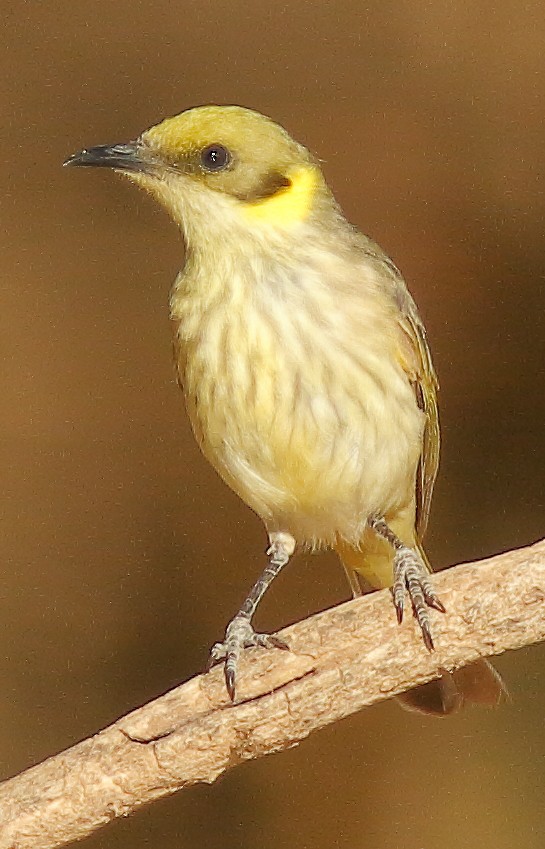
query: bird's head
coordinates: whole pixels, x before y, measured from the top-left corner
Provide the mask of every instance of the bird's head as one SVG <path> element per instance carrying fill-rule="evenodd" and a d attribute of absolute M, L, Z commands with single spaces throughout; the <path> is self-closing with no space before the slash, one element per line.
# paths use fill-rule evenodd
<path fill-rule="evenodd" d="M 293 140 L 283 128 L 264 115 L 239 106 L 203 106 L 188 110 L 145 131 L 133 142 L 87 148 L 67 159 L 66 165 L 109 167 L 121 172 L 155 196 L 182 227 L 190 241 L 213 222 L 216 228 L 253 225 L 258 230 L 263 227 L 284 230 L 307 220 L 329 196 L 324 180 L 317 162 L 306 148 Z"/>

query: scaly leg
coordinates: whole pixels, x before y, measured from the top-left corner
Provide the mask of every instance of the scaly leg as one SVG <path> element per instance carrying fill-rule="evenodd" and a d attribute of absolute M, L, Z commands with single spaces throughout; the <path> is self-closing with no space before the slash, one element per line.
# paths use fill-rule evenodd
<path fill-rule="evenodd" d="M 429 572 L 418 551 L 405 545 L 390 528 L 383 518 L 369 518 L 369 526 L 381 537 L 390 543 L 394 550 L 393 598 L 399 624 L 403 620 L 405 592 L 407 592 L 411 600 L 415 615 L 421 629 L 425 645 L 430 650 L 434 649 L 428 610 L 429 606 L 444 613 L 445 609 L 435 592 Z"/>
<path fill-rule="evenodd" d="M 251 590 L 237 614 L 228 624 L 223 642 L 216 643 L 211 649 L 210 658 L 212 664 L 225 660 L 225 680 L 230 699 L 234 700 L 235 696 L 237 668 L 242 649 L 257 646 L 268 648 L 276 647 L 285 650 L 289 648 L 285 642 L 273 635 L 255 633 L 251 621 L 258 605 L 273 580 L 288 562 L 295 549 L 295 539 L 287 533 L 278 532 L 269 535 L 270 546 L 267 553 L 270 557 L 269 562 L 262 574 Z"/>

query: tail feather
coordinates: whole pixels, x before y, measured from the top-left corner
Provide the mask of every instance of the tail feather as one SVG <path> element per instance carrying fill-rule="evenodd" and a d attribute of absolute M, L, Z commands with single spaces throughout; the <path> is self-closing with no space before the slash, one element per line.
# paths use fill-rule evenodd
<path fill-rule="evenodd" d="M 427 683 L 396 697 L 402 707 L 406 710 L 439 717 L 454 714 L 469 703 L 478 704 L 488 707 L 496 707 L 507 692 L 505 685 L 499 674 L 488 661 L 481 659 L 451 673 L 445 671 L 439 679 Z"/>

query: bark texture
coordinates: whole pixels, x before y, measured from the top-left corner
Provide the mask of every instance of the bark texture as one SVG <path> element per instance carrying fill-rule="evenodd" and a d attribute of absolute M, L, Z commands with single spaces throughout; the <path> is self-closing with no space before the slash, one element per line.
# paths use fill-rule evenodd
<path fill-rule="evenodd" d="M 281 632 L 291 648 L 291 652 L 248 650 L 241 664 L 236 704 L 228 701 L 221 667 L 193 679 L 122 718 L 94 736 L 0 784 L 0 849 L 51 849 L 86 836 L 114 818 L 127 815 L 144 804 L 198 782 L 213 782 L 220 774 L 246 760 L 294 746 L 312 732 L 372 704 L 391 697 L 438 676 L 441 669 L 453 670 L 480 657 L 495 655 L 545 639 L 545 540 L 532 546 L 454 568 L 435 576 L 435 585 L 448 613 L 431 613 L 436 650 L 431 654 L 424 648 L 419 630 L 410 617 L 398 628 L 388 590 L 358 599 L 311 617 Z"/>

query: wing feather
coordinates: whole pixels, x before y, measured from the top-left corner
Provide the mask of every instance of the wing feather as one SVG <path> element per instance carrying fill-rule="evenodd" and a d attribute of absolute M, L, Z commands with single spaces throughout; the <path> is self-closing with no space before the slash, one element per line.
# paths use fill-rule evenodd
<path fill-rule="evenodd" d="M 397 311 L 398 324 L 401 331 L 400 361 L 413 387 L 417 404 L 425 415 L 425 422 L 422 449 L 416 480 L 416 534 L 421 543 L 427 527 L 433 491 L 439 465 L 440 447 L 440 430 L 437 399 L 438 381 L 433 365 L 425 328 L 415 303 L 409 292 L 401 274 L 396 266 L 377 244 L 367 237 L 359 235 L 358 240 L 359 246 L 368 260 L 375 264 L 378 278 L 389 286 Z"/>
<path fill-rule="evenodd" d="M 440 431 L 437 398 L 438 384 L 425 329 L 416 306 L 403 281 L 399 279 L 397 297 L 400 310 L 399 324 L 406 342 L 405 360 L 404 367 L 413 386 L 418 405 L 425 415 L 426 419 L 423 436 L 423 443 L 416 484 L 416 528 L 419 539 L 422 540 L 428 524 L 433 489 L 438 470 L 440 451 Z"/>

